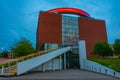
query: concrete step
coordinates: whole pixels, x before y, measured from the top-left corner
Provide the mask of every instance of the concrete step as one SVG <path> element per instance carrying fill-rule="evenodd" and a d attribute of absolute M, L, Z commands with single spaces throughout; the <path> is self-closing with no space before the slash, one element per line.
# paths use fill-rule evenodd
<path fill-rule="evenodd" d="M 3 73 L 1 74 L 0 75 L 0 76 L 5 77 L 15 76 L 17 74 L 13 73 Z"/>
<path fill-rule="evenodd" d="M 0 74 L 0 76 L 8 77 L 11 76 L 15 76 L 17 73 L 17 67 L 15 66 L 16 67 L 11 67 L 2 71 L 4 72 Z"/>

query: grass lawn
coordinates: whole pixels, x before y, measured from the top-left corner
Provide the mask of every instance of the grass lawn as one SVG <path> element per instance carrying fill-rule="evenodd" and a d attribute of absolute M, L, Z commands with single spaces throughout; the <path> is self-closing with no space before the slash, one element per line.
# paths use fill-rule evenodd
<path fill-rule="evenodd" d="M 120 72 L 120 59 L 112 58 L 104 58 L 106 59 L 100 58 L 89 58 L 89 60 L 91 60 L 105 66 L 110 68 L 116 71 Z"/>

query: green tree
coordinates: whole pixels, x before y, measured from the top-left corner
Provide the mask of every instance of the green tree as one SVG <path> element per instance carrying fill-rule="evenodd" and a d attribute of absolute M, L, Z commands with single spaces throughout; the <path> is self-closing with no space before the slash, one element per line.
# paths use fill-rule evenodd
<path fill-rule="evenodd" d="M 116 39 L 114 43 L 113 48 L 115 55 L 119 55 L 120 58 L 120 39 Z"/>
<path fill-rule="evenodd" d="M 0 54 L 0 60 L 2 57 L 0 52 Z"/>
<path fill-rule="evenodd" d="M 4 58 L 8 58 L 8 54 L 9 52 L 5 50 L 6 51 L 3 51 L 0 55 L 0 57 Z"/>
<path fill-rule="evenodd" d="M 12 46 L 10 46 L 10 49 L 12 53 L 13 51 L 13 56 L 14 58 L 17 57 L 28 55 L 28 54 L 36 52 L 35 51 L 35 49 L 33 47 L 31 42 L 25 38 L 21 38 L 20 40 L 16 41 L 13 42 Z"/>
<path fill-rule="evenodd" d="M 108 56 L 112 56 L 113 54 L 113 52 L 111 48 L 107 42 L 99 41 L 98 43 L 97 41 L 93 49 L 93 54 L 96 54 L 103 57 L 104 58 Z"/>

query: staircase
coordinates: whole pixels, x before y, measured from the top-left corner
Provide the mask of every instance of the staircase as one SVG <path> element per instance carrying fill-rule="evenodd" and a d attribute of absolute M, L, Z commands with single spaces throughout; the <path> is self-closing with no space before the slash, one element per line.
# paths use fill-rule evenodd
<path fill-rule="evenodd" d="M 65 47 L 67 48 L 63 48 L 55 50 L 56 49 L 52 50 L 54 49 L 50 50 L 43 51 L 36 53 L 35 53 L 25 56 L 18 58 L 17 61 L 13 61 L 17 63 L 16 64 L 11 66 L 7 68 L 2 68 L 0 71 L 0 73 L 1 71 L 0 76 L 11 76 L 20 75 L 40 65 L 41 65 L 46 62 L 64 53 L 70 50 L 70 47 Z"/>
<path fill-rule="evenodd" d="M 7 68 L 3 69 L 3 70 L 0 75 L 1 76 L 7 76 L 5 77 L 14 76 L 17 74 L 17 69 L 16 64 L 15 66 L 11 66 Z"/>

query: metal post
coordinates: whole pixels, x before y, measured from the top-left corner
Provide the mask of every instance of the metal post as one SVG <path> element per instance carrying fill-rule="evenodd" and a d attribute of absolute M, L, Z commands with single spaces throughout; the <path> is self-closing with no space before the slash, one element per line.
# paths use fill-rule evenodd
<path fill-rule="evenodd" d="M 53 65 L 53 71 L 55 71 L 55 57 L 52 61 Z"/>
<path fill-rule="evenodd" d="M 3 74 L 4 69 L 4 65 L 2 65 L 2 69 L 1 74 Z"/>
<path fill-rule="evenodd" d="M 45 71 L 45 64 L 46 63 L 42 64 L 42 69 L 44 73 Z"/>
<path fill-rule="evenodd" d="M 70 63 L 68 62 L 70 62 L 69 59 L 69 52 L 68 55 L 68 60 L 67 65 L 69 70 Z"/>
<path fill-rule="evenodd" d="M 66 69 L 66 54 L 64 52 L 64 69 Z"/>
<path fill-rule="evenodd" d="M 9 74 L 10 76 L 10 61 L 8 64 Z"/>
<path fill-rule="evenodd" d="M 60 71 L 62 68 L 62 59 L 60 54 L 59 59 L 60 63 L 59 61 Z"/>

